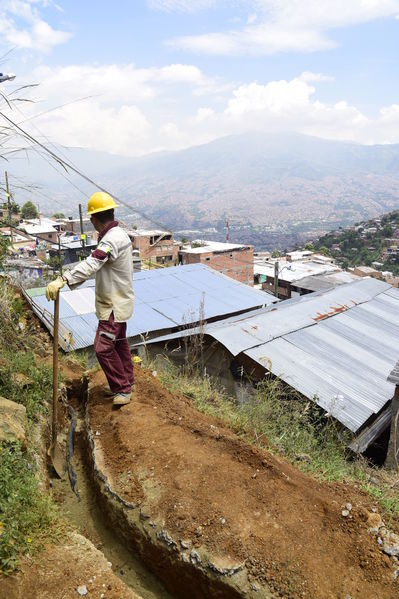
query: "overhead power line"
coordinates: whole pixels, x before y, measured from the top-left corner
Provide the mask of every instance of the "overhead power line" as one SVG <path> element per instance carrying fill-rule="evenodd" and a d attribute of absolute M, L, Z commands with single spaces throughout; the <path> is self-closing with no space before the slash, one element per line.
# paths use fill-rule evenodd
<path fill-rule="evenodd" d="M 67 173 L 68 169 L 76 174 L 98 189 L 113 196 L 115 200 L 124 206 L 135 212 L 158 227 L 164 228 L 164 226 L 151 218 L 143 212 L 141 212 L 138 208 L 131 205 L 109 191 L 103 186 L 84 173 L 76 167 L 68 160 L 62 158 L 52 150 L 26 131 L 1 111 L 0 110 L 0 115 L 26 139 L 30 141 L 31 143 L 40 147 L 56 161 L 59 165 L 63 167 Z"/>

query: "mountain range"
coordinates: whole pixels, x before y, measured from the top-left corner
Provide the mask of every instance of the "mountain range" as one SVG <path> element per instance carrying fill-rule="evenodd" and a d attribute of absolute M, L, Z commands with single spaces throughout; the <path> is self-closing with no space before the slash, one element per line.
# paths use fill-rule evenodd
<path fill-rule="evenodd" d="M 173 152 L 163 152 L 136 158 L 123 157 L 79 148 L 61 148 L 62 156 L 127 204 L 148 215 L 156 224 L 177 230 L 216 228 L 222 235 L 226 217 L 230 221 L 232 236 L 265 235 L 278 233 L 309 237 L 338 226 L 375 216 L 399 207 L 399 145 L 366 146 L 347 142 L 326 140 L 297 134 L 279 134 L 250 133 L 218 139 L 207 144 Z M 93 187 L 72 173 L 66 172 L 57 164 L 44 161 L 42 155 L 35 153 L 28 160 L 14 160 L 8 166 L 9 173 L 25 181 L 38 183 L 42 187 L 36 192 L 41 208 L 47 211 L 75 211 L 78 204 L 84 204 Z M 141 218 L 132 210 L 123 207 L 122 215 L 141 224 Z M 71 186 L 66 177 L 80 189 Z M 16 197 L 20 204 L 24 199 Z"/>

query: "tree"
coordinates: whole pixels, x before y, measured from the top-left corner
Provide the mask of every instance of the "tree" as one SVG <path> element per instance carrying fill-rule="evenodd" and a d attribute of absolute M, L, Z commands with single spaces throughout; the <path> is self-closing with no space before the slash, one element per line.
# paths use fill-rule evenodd
<path fill-rule="evenodd" d="M 58 212 L 54 214 L 53 213 L 52 218 L 61 219 L 65 219 L 65 214 L 61 212 Z"/>
<path fill-rule="evenodd" d="M 15 201 L 11 201 L 11 213 L 14 214 L 18 214 L 20 211 L 20 207 Z"/>
<path fill-rule="evenodd" d="M 383 231 L 384 236 L 389 238 L 390 237 L 391 237 L 393 233 L 393 229 L 391 225 L 389 224 L 388 224 L 384 226 Z"/>
<path fill-rule="evenodd" d="M 315 249 L 314 246 L 312 242 L 309 242 L 305 244 L 304 249 L 304 250 L 308 251 L 312 251 L 312 253 Z"/>
<path fill-rule="evenodd" d="M 328 248 L 324 246 L 322 246 L 318 249 L 318 253 L 325 256 L 331 256 L 330 252 Z"/>
<path fill-rule="evenodd" d="M 280 257 L 280 252 L 276 249 L 274 249 L 271 255 L 272 258 L 276 258 Z"/>
<path fill-rule="evenodd" d="M 21 213 L 22 218 L 27 219 L 31 219 L 38 218 L 39 214 L 37 209 L 35 205 L 30 201 L 28 201 L 22 206 Z"/>

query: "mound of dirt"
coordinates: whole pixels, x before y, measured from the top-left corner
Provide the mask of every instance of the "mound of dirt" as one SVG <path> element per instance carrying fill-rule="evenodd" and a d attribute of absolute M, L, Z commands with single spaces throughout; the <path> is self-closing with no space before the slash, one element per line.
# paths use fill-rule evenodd
<path fill-rule="evenodd" d="M 186 398 L 172 395 L 148 371 L 137 369 L 137 393 L 131 404 L 113 411 L 111 402 L 102 395 L 105 381 L 101 371 L 93 376 L 89 410 L 92 427 L 104 458 L 105 471 L 116 491 L 129 502 L 138 502 L 154 522 L 160 522 L 170 534 L 189 546 L 207 552 L 224 563 L 236 564 L 245 563 L 254 589 L 265 586 L 284 598 L 305 597 L 315 599 L 340 598 L 365 599 L 369 598 L 392 599 L 399 596 L 399 582 L 394 580 L 392 561 L 381 551 L 374 536 L 369 533 L 367 519 L 373 506 L 369 497 L 354 486 L 320 483 L 297 470 L 284 460 L 251 446 L 213 419 L 198 412 Z M 349 501 L 353 507 L 345 517 L 341 514 Z"/>
<path fill-rule="evenodd" d="M 0 583 L 0 596 L 5 599 L 77 599 L 85 596 L 95 599 L 139 599 L 141 598 L 125 585 L 114 573 L 101 552 L 96 549 L 86 538 L 76 533 L 71 533 L 62 544 L 50 545 L 33 560 L 24 557 L 20 573 L 9 578 L 1 578 Z"/>

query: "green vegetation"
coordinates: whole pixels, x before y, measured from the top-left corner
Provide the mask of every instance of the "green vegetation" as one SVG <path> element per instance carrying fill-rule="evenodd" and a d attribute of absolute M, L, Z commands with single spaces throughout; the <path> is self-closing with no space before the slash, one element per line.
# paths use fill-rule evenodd
<path fill-rule="evenodd" d="M 10 246 L 10 240 L 6 237 L 4 237 L 0 236 L 0 270 L 2 270 L 4 265 L 5 259 L 6 259 L 8 254 L 8 250 Z"/>
<path fill-rule="evenodd" d="M 58 255 L 52 255 L 45 263 L 53 269 L 61 272 L 61 268 L 64 263 L 64 256 L 59 257 Z"/>
<path fill-rule="evenodd" d="M 53 213 L 52 218 L 61 219 L 65 219 L 65 214 L 62 212 L 58 212 L 54 214 Z"/>
<path fill-rule="evenodd" d="M 15 443 L 7 446 L 0 446 L 0 543 L 0 571 L 7 575 L 17 568 L 20 555 L 33 551 L 39 548 L 48 535 L 48 529 L 56 518 L 55 508 L 49 496 L 39 491 L 34 456 L 23 450 L 19 444 Z"/>
<path fill-rule="evenodd" d="M 24 219 L 31 219 L 38 218 L 39 214 L 37 209 L 34 203 L 30 201 L 28 201 L 22 206 L 21 213 L 21 217 Z"/>
<path fill-rule="evenodd" d="M 36 365 L 35 358 L 32 350 L 24 351 L 16 351 L 11 349 L 1 351 L 3 360 L 0 371 L 0 395 L 25 406 L 28 418 L 32 422 L 37 418 L 40 413 L 46 413 L 48 403 L 51 397 L 52 381 L 52 370 L 48 366 Z"/>
<path fill-rule="evenodd" d="M 375 470 L 362 458 L 354 458 L 347 448 L 349 434 L 333 419 L 327 416 L 315 403 L 300 396 L 280 380 L 269 375 L 255 387 L 253 393 L 248 393 L 240 400 L 230 397 L 209 378 L 196 375 L 186 376 L 170 362 L 163 359 L 161 363 L 150 364 L 150 368 L 157 368 L 160 383 L 173 392 L 180 393 L 190 399 L 198 410 L 214 417 L 253 444 L 283 456 L 302 470 L 320 480 L 331 481 L 346 481 L 358 484 L 376 500 L 386 516 L 399 518 L 399 499 L 390 479 L 377 486 L 369 482 L 371 474 L 375 475 Z"/>
<path fill-rule="evenodd" d="M 399 211 L 386 214 L 377 220 L 372 220 L 356 223 L 355 228 L 344 229 L 340 228 L 321 237 L 313 243 L 316 252 L 332 255 L 343 268 L 353 267 L 362 265 L 371 266 L 373 262 L 382 262 L 380 269 L 390 271 L 395 275 L 399 275 L 399 257 L 395 253 L 391 256 L 385 255 L 386 249 L 390 245 L 388 241 L 395 234 L 395 230 L 399 227 Z M 370 228 L 375 230 L 368 232 Z"/>
<path fill-rule="evenodd" d="M 17 568 L 21 555 L 36 550 L 46 538 L 55 533 L 52 525 L 56 519 L 56 509 L 50 497 L 39 488 L 37 459 L 34 454 L 34 444 L 29 441 L 29 436 L 35 423 L 39 420 L 40 414 L 46 413 L 51 394 L 52 371 L 48 366 L 36 364 L 33 347 L 37 347 L 37 342 L 24 329 L 23 304 L 19 294 L 14 293 L 3 280 L 0 284 L 0 395 L 25 406 L 28 419 L 28 438 L 27 449 L 18 443 L 0 443 L 0 572 L 8 574 Z"/>

